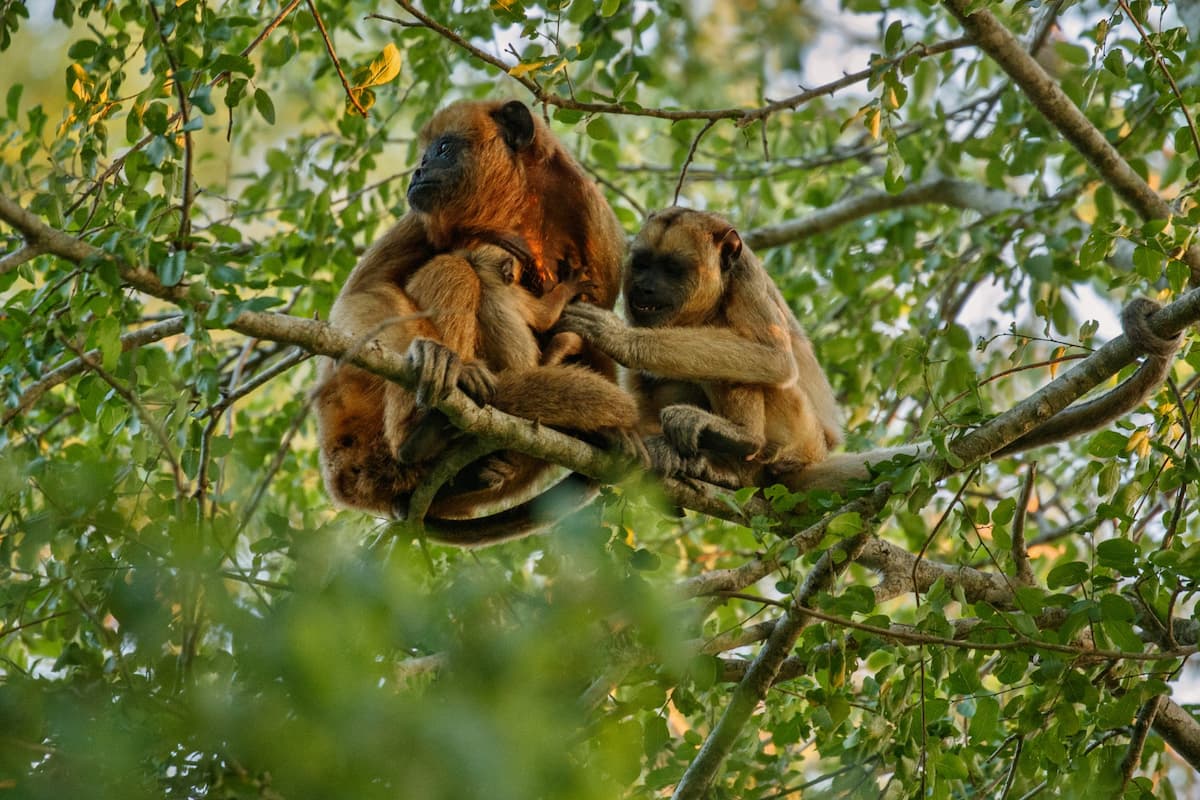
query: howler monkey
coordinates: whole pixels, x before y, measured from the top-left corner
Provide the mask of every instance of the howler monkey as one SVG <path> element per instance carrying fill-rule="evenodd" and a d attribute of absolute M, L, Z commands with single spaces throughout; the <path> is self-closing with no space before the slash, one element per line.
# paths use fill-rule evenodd
<path fill-rule="evenodd" d="M 482 289 L 479 314 L 479 333 L 487 365 L 494 370 L 529 369 L 541 364 L 556 364 L 581 351 L 582 340 L 576 335 L 565 332 L 558 333 L 551 340 L 544 354 L 535 334 L 545 333 L 556 324 L 566 305 L 589 290 L 590 284 L 577 270 L 539 297 L 520 283 L 524 266 L 520 256 L 501 246 L 485 244 L 467 253 L 466 257 L 478 274 Z"/>
<path fill-rule="evenodd" d="M 427 474 L 434 453 L 419 452 L 414 464 L 398 459 L 418 420 L 456 385 L 479 401 L 489 401 L 502 410 L 554 426 L 585 433 L 629 429 L 637 419 L 633 400 L 615 385 L 613 364 L 592 348 L 585 348 L 574 363 L 492 371 L 484 354 L 506 359 L 508 343 L 485 338 L 479 321 L 485 292 L 479 274 L 461 251 L 482 242 L 521 241 L 529 253 L 528 269 L 521 269 L 522 284 L 535 293 L 554 292 L 564 264 L 588 282 L 589 300 L 610 309 L 617 295 L 624 235 L 608 203 L 546 126 L 520 101 L 457 102 L 436 113 L 420 132 L 424 152 L 407 194 L 412 209 L 372 245 L 349 276 L 331 310 L 330 323 L 365 342 L 373 339 L 406 355 L 420 376 L 415 393 L 350 365 L 324 362 L 316 402 L 323 475 L 330 494 L 343 505 L 383 515 L 404 514 L 408 497 Z M 477 476 L 495 473 L 482 463 L 471 466 L 436 497 L 427 514 L 426 529 L 432 537 L 463 544 L 479 544 L 520 535 L 538 527 L 556 499 L 577 503 L 592 490 L 581 478 L 567 478 L 536 509 L 528 503 L 479 518 L 491 506 L 522 499 L 545 477 L 547 465 L 515 453 L 505 460 L 522 466 L 499 484 Z"/>
<path fill-rule="evenodd" d="M 640 407 L 640 431 L 663 436 L 647 440 L 659 469 L 668 473 L 704 469 L 702 476 L 723 483 L 760 483 L 777 470 L 790 470 L 821 461 L 842 439 L 840 414 L 828 381 L 814 355 L 812 345 L 773 282 L 730 223 L 714 214 L 674 207 L 652 215 L 634 241 L 624 276 L 625 308 L 632 327 L 626 327 L 613 313 L 592 307 L 570 307 L 564 313 L 559 328 L 576 333 L 633 371 L 630 382 Z"/>
<path fill-rule="evenodd" d="M 632 385 L 641 409 L 641 427 L 649 433 L 660 426 L 665 439 L 651 442 L 651 452 L 663 472 L 684 472 L 724 484 L 753 485 L 775 480 L 797 491 L 816 489 L 843 490 L 850 481 L 869 478 L 870 467 L 900 455 L 917 455 L 930 449 L 928 443 L 824 456 L 840 440 L 837 409 L 823 373 L 776 288 L 727 222 L 713 214 L 672 208 L 651 216 L 634 242 L 624 280 L 628 328 L 612 313 L 589 307 L 567 308 L 558 327 L 574 332 L 635 371 Z M 1165 378 L 1183 336 L 1160 337 L 1146 321 L 1160 307 L 1151 300 L 1135 297 L 1120 315 L 1124 334 L 1147 356 L 1134 375 L 1107 393 L 1058 413 L 993 454 L 1001 456 L 1060 441 L 1100 427 L 1135 409 Z"/>

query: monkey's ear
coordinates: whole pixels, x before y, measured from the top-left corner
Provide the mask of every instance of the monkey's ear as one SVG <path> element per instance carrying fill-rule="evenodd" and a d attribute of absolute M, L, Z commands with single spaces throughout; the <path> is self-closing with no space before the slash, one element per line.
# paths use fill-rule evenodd
<path fill-rule="evenodd" d="M 740 259 L 743 247 L 741 239 L 735 228 L 730 228 L 722 232 L 713 233 L 714 244 L 718 247 L 720 254 L 722 271 L 727 271 Z"/>
<path fill-rule="evenodd" d="M 498 109 L 492 112 L 491 116 L 496 120 L 506 144 L 514 151 L 520 151 L 531 144 L 535 135 L 534 120 L 528 107 L 520 101 L 510 101 Z"/>

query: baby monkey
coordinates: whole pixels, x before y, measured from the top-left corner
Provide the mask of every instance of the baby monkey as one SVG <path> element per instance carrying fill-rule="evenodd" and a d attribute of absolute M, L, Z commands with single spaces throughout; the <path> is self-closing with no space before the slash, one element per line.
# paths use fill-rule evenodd
<path fill-rule="evenodd" d="M 521 284 L 522 249 L 485 242 L 465 252 L 465 256 L 479 277 L 482 289 L 479 312 L 479 325 L 482 343 L 482 357 L 492 370 L 528 369 L 541 365 L 559 364 L 582 350 L 582 339 L 576 334 L 563 331 L 553 335 L 543 354 L 536 334 L 544 333 L 554 326 L 569 303 L 595 287 L 583 278 L 583 270 L 569 267 L 570 274 L 539 298 Z"/>
<path fill-rule="evenodd" d="M 634 241 L 624 274 L 624 298 L 629 327 L 611 312 L 592 306 L 575 305 L 564 311 L 558 329 L 579 334 L 592 345 L 632 371 L 630 387 L 639 404 L 639 428 L 657 468 L 667 475 L 685 473 L 726 485 L 759 485 L 821 460 L 842 440 L 841 416 L 828 381 L 814 355 L 812 345 L 774 283 L 729 222 L 714 214 L 675 207 L 651 215 Z"/>

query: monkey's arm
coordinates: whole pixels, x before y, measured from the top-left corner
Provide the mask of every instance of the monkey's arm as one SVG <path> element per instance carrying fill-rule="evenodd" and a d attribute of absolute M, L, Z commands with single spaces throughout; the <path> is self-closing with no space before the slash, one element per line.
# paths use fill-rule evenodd
<path fill-rule="evenodd" d="M 559 329 L 578 333 L 598 349 L 626 367 L 642 370 L 666 378 L 681 380 L 763 384 L 782 387 L 796 380 L 796 367 L 787 333 L 781 330 L 778 343 L 770 345 L 748 339 L 727 328 L 706 327 L 633 328 L 626 325 L 616 314 L 594 306 L 578 304 L 565 309 L 559 322 Z"/>

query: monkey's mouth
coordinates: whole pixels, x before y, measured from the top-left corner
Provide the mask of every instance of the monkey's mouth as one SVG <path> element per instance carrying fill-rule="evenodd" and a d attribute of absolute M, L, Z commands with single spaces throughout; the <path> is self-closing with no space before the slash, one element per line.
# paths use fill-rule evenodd
<path fill-rule="evenodd" d="M 630 305 L 634 312 L 640 315 L 653 315 L 661 313 L 669 308 L 668 303 L 655 303 L 651 301 L 631 301 Z"/>
<path fill-rule="evenodd" d="M 411 206 L 419 211 L 428 212 L 433 210 L 443 190 L 442 182 L 434 178 L 411 182 L 407 192 L 407 198 Z"/>

